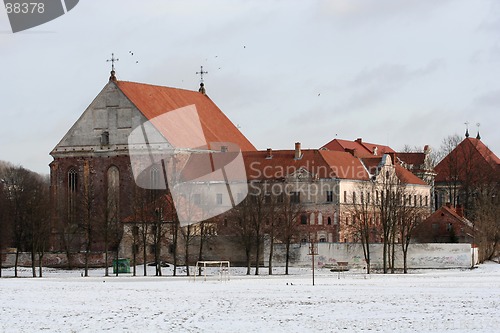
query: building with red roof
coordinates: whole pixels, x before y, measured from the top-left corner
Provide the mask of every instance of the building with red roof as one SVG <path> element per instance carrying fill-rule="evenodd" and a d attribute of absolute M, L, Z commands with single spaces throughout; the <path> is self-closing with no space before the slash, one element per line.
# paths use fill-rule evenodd
<path fill-rule="evenodd" d="M 498 189 L 500 185 L 500 160 L 485 144 L 479 137 L 473 138 L 466 136 L 455 148 L 436 165 L 435 170 L 437 174 L 435 180 L 437 206 L 441 206 L 449 202 L 454 207 L 460 205 L 464 207 L 466 216 L 468 216 L 469 212 L 473 205 L 472 200 L 474 193 L 484 186 Z"/>
<path fill-rule="evenodd" d="M 66 250 L 70 252 L 79 252 L 85 247 L 85 238 L 81 228 L 85 214 L 85 202 L 92 202 L 91 218 L 97 221 L 112 220 L 116 223 L 133 217 L 134 195 L 137 188 L 129 151 L 129 137 L 134 129 L 143 128 L 153 129 L 153 134 L 144 135 L 143 151 L 150 151 L 157 140 L 164 144 L 155 148 L 158 152 L 163 147 L 173 147 L 172 141 L 189 140 L 191 136 L 200 137 L 205 145 L 196 148 L 203 150 L 211 150 L 212 143 L 228 142 L 244 151 L 256 151 L 255 147 L 250 142 L 206 94 L 203 86 L 196 91 L 132 82 L 118 81 L 113 71 L 109 81 L 50 153 L 54 160 L 50 163 L 51 176 L 51 193 L 53 205 L 52 248 L 56 250 Z M 154 120 L 161 116 L 183 109 L 195 110 L 201 130 L 197 132 L 192 123 L 163 124 Z M 147 177 L 165 182 L 163 174 L 164 167 L 158 160 L 148 170 Z M 104 249 L 102 233 L 93 238 L 92 251 Z M 111 246 L 116 248 L 116 242 Z"/>
<path fill-rule="evenodd" d="M 468 243 L 472 244 L 474 241 L 474 234 L 475 232 L 473 223 L 464 217 L 461 205 L 455 208 L 449 203 L 437 210 L 417 226 L 414 232 L 414 237 L 416 242 L 425 243 Z"/>

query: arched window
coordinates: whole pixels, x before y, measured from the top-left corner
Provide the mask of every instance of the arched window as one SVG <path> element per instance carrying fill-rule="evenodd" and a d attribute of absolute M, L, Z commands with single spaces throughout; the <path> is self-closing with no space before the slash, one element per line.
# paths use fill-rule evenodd
<path fill-rule="evenodd" d="M 328 217 L 327 220 L 327 224 L 330 225 L 331 225 L 332 221 L 331 222 L 331 217 Z"/>
<path fill-rule="evenodd" d="M 154 166 L 151 168 L 150 175 L 150 181 L 151 189 L 160 189 L 160 174 L 158 166 Z"/>
<path fill-rule="evenodd" d="M 323 223 L 323 216 L 321 212 L 318 213 L 318 219 L 317 217 L 318 221 L 318 225 L 322 225 Z"/>
<path fill-rule="evenodd" d="M 315 222 L 315 213 L 311 213 L 310 216 L 310 223 L 312 226 Z"/>
<path fill-rule="evenodd" d="M 116 166 L 112 166 L 108 169 L 107 176 L 107 214 L 109 222 L 117 222 L 119 218 L 119 199 L 120 195 L 119 182 L 119 171 Z"/>
<path fill-rule="evenodd" d="M 67 176 L 68 178 L 68 189 L 67 193 L 68 201 L 68 218 L 70 223 L 74 223 L 76 219 L 77 213 L 77 203 L 78 181 L 78 174 L 75 168 L 71 168 L 68 172 Z"/>

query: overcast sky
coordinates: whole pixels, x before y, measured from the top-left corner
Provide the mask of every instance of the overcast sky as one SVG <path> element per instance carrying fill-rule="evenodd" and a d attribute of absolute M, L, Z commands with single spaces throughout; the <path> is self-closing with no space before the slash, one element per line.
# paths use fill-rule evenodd
<path fill-rule="evenodd" d="M 476 136 L 478 122 L 483 141 L 500 156 L 499 110 L 500 106 L 500 0 L 333 0 L 329 1 L 169 0 L 80 0 L 79 4 L 64 16 L 24 32 L 12 34 L 5 9 L 0 8 L 0 113 L 0 158 L 42 173 L 49 173 L 50 152 L 108 81 L 110 66 L 106 61 L 113 51 L 120 60 L 116 64 L 117 79 L 197 90 L 200 78 L 195 74 L 201 64 L 209 72 L 205 77 L 207 93 L 258 149 L 293 149 L 294 142 L 301 141 L 304 148 L 318 148 L 334 138 L 353 140 L 357 138 L 399 149 L 406 145 L 439 147 L 443 138 L 456 133 L 463 135 L 466 121 L 470 122 L 470 134 Z"/>

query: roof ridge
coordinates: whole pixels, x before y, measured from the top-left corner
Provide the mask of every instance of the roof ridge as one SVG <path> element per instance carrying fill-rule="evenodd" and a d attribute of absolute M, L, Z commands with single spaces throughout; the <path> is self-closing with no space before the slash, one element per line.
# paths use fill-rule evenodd
<path fill-rule="evenodd" d="M 171 89 L 199 93 L 199 91 L 197 90 L 191 90 L 183 88 L 179 88 L 168 86 L 162 86 L 162 85 L 146 83 L 131 81 L 117 80 L 116 82 L 117 84 L 122 83 L 129 83 L 141 85 L 154 87 Z"/>

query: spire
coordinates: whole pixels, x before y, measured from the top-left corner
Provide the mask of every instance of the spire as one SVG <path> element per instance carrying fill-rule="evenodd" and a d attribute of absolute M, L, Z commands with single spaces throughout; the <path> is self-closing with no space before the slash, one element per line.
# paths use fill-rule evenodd
<path fill-rule="evenodd" d="M 112 53 L 111 59 L 106 60 L 106 62 L 111 62 L 112 64 L 112 66 L 110 74 L 111 74 L 109 80 L 112 81 L 117 81 L 115 74 L 115 70 L 114 65 L 115 62 L 119 61 L 119 59 L 114 57 L 114 53 Z"/>
<path fill-rule="evenodd" d="M 477 132 L 477 134 L 476 139 L 480 140 L 481 138 L 479 131 L 480 123 L 477 123 L 476 125 L 478 129 Z"/>
<path fill-rule="evenodd" d="M 466 126 L 466 130 L 465 137 L 468 138 L 469 136 L 468 126 L 469 122 L 468 121 L 464 123 Z"/>

